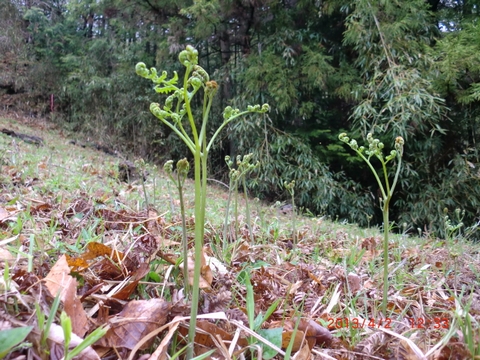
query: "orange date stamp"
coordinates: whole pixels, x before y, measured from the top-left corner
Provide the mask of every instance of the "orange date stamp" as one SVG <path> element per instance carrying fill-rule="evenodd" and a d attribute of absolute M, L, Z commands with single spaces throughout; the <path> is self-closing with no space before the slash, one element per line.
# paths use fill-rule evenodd
<path fill-rule="evenodd" d="M 377 319 L 371 318 L 358 318 L 328 318 L 328 329 L 331 330 L 345 328 L 359 329 L 368 328 L 378 328 L 382 327 L 386 329 L 391 329 L 392 319 L 388 318 L 381 318 Z M 419 318 L 407 317 L 406 319 L 411 328 L 418 329 L 449 329 L 450 325 L 450 319 L 441 317 L 425 318 Z"/>
<path fill-rule="evenodd" d="M 447 318 L 440 317 L 426 318 L 417 318 L 407 317 L 406 319 L 408 320 L 411 327 L 417 329 L 425 329 L 429 328 L 438 329 L 449 329 L 450 325 L 450 320 Z"/>
<path fill-rule="evenodd" d="M 389 318 L 381 319 L 368 318 L 370 319 L 364 318 L 358 318 L 327 318 L 328 324 L 328 329 L 333 330 L 333 329 L 348 328 L 356 329 L 371 328 L 377 328 L 382 327 L 387 329 L 391 327 L 392 320 Z"/>

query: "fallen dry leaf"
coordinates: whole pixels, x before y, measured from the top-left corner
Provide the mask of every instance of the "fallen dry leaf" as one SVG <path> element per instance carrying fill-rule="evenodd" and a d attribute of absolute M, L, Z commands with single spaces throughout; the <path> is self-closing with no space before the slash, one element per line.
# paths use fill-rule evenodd
<path fill-rule="evenodd" d="M 205 252 L 203 248 L 201 258 L 200 286 L 200 289 L 209 289 L 212 283 L 213 279 L 213 275 L 212 271 L 205 258 Z M 194 273 L 195 259 L 190 255 L 187 260 L 188 268 L 188 280 L 190 285 L 193 286 L 195 271 Z M 183 269 L 184 263 L 180 264 L 180 268 Z"/>
<path fill-rule="evenodd" d="M 308 343 L 305 343 L 301 349 L 292 357 L 292 360 L 310 360 L 311 358 L 311 350 Z"/>
<path fill-rule="evenodd" d="M 148 300 L 134 300 L 128 303 L 120 313 L 112 317 L 109 321 L 111 327 L 105 336 L 96 343 L 101 346 L 110 347 L 133 349 L 142 338 L 166 323 L 171 304 L 161 299 L 152 299 Z M 143 350 L 151 346 L 154 340 L 152 337 L 151 341 L 144 343 L 141 349 Z"/>
<path fill-rule="evenodd" d="M 117 299 L 124 300 L 128 299 L 133 292 L 136 288 L 140 280 L 145 277 L 145 275 L 149 272 L 150 268 L 149 264 L 145 263 L 142 263 L 137 270 L 132 273 L 128 284 L 119 291 L 111 296 Z"/>
<path fill-rule="evenodd" d="M 76 272 L 81 272 L 89 267 L 89 260 L 92 260 L 98 257 L 104 257 L 104 263 L 106 268 L 113 267 L 113 273 L 116 274 L 119 272 L 118 267 L 115 265 L 121 263 L 125 259 L 125 255 L 123 253 L 111 248 L 108 246 L 101 243 L 95 242 L 89 242 L 86 247 L 86 251 L 81 256 L 76 258 L 72 258 L 67 255 L 67 261 L 72 270 Z M 112 260 L 115 263 L 115 264 L 112 264 Z"/>
<path fill-rule="evenodd" d="M 3 221 L 8 219 L 11 218 L 11 220 L 16 220 L 13 218 L 17 213 L 21 212 L 20 211 L 14 208 L 10 211 L 9 210 L 2 207 L 0 207 L 0 223 L 4 222 Z"/>
<path fill-rule="evenodd" d="M 14 260 L 15 259 L 13 255 L 6 249 L 2 248 L 0 248 L 0 262 L 2 265 L 0 265 L 2 269 L 4 267 L 3 264 L 7 263 L 7 261 L 10 265 Z"/>
<path fill-rule="evenodd" d="M 60 292 L 60 299 L 64 305 L 64 310 L 71 319 L 73 332 L 82 338 L 89 329 L 87 316 L 79 299 L 77 296 L 77 280 L 70 275 L 70 269 L 65 255 L 62 255 L 44 279 L 45 285 L 53 298 Z"/>
<path fill-rule="evenodd" d="M 349 290 L 353 293 L 354 293 L 358 292 L 361 288 L 361 279 L 357 274 L 353 273 L 349 273 L 347 277 L 348 284 L 349 286 Z"/>
<path fill-rule="evenodd" d="M 169 344 L 171 339 L 174 335 L 176 333 L 178 326 L 179 328 L 180 322 L 178 321 L 172 321 L 168 332 L 165 336 L 160 344 L 157 348 L 154 353 L 150 354 L 152 355 L 147 358 L 150 360 L 166 360 L 167 358 L 167 353 Z"/>
<path fill-rule="evenodd" d="M 333 337 L 328 329 L 322 326 L 313 320 L 300 319 L 294 340 L 293 351 L 299 351 L 303 345 L 304 340 L 306 341 L 311 349 L 316 345 L 327 347 L 331 345 Z M 295 326 L 296 319 L 284 321 L 284 332 L 282 335 L 282 348 L 285 349 L 289 344 L 292 338 Z"/>
<path fill-rule="evenodd" d="M 124 254 L 113 249 L 108 246 L 101 243 L 95 242 L 91 242 L 87 244 L 87 252 L 81 255 L 84 260 L 90 260 L 101 256 L 110 258 L 117 263 L 121 262 L 124 258 Z"/>
<path fill-rule="evenodd" d="M 289 345 L 292 340 L 292 338 L 295 334 L 293 341 L 292 351 L 296 352 L 300 350 L 304 343 L 305 342 L 309 348 L 313 348 L 315 344 L 315 339 L 311 337 L 308 339 L 303 331 L 297 329 L 297 331 L 291 330 L 285 330 L 282 334 L 282 344 L 281 348 L 286 349 Z"/>
<path fill-rule="evenodd" d="M 0 207 L 0 222 L 2 222 L 2 221 L 10 216 L 9 212 L 4 209 L 5 208 Z"/>

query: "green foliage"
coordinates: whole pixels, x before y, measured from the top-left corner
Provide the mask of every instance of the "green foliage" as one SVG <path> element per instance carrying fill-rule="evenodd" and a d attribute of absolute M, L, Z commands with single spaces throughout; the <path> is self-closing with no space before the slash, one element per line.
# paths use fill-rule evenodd
<path fill-rule="evenodd" d="M 480 330 L 478 327 L 478 323 L 476 319 L 472 316 L 470 311 L 472 304 L 473 300 L 471 298 L 466 300 L 462 302 L 463 290 L 461 296 L 460 294 L 460 299 L 456 299 L 455 319 L 458 324 L 459 329 L 462 333 L 467 348 L 473 358 L 480 356 L 480 346 L 478 343 L 477 338 L 480 334 Z M 466 303 L 466 305 L 462 305 L 462 303 Z"/>
<path fill-rule="evenodd" d="M 97 328 L 93 331 L 74 348 L 71 351 L 69 348 L 72 337 L 72 327 L 71 320 L 63 310 L 60 316 L 60 321 L 61 325 L 64 335 L 64 360 L 72 360 L 88 347 L 92 345 L 103 337 L 107 332 L 110 328 L 110 326 L 101 326 Z"/>
<path fill-rule="evenodd" d="M 48 111 L 48 94 L 55 94 L 56 110 L 52 118 L 70 130 L 79 131 L 119 150 L 162 160 L 192 156 L 171 128 L 159 128 L 140 103 L 156 101 L 147 85 L 137 82 L 131 68 L 140 58 L 150 64 L 160 64 L 169 74 L 182 69 L 175 56 L 187 42 L 197 44 L 201 66 L 217 79 L 219 96 L 211 103 L 208 137 L 223 123 L 223 111 L 226 106 L 244 108 L 250 103 L 269 103 L 275 109 L 264 122 L 257 118 L 226 126 L 226 131 L 211 148 L 211 173 L 218 177 L 226 174 L 225 157 L 254 152 L 255 158 L 262 161 L 262 170 L 251 177 L 263 176 L 267 183 L 251 179 L 249 186 L 264 198 L 271 199 L 286 195 L 275 181 L 296 180 L 296 200 L 301 207 L 367 225 L 366 217 L 374 215 L 376 184 L 357 157 L 339 148 L 335 134 L 345 131 L 354 136 L 364 136 L 375 129 L 384 143 L 391 143 L 397 135 L 408 139 L 408 148 L 392 214 L 396 221 L 442 233 L 442 209 L 460 207 L 466 209 L 465 222 L 470 224 L 478 215 L 479 194 L 474 185 L 478 180 L 479 150 L 480 86 L 479 35 L 475 2 L 426 2 L 422 0 L 390 1 L 371 0 L 297 1 L 272 2 L 267 0 L 246 3 L 237 1 L 166 1 L 84 0 L 73 2 L 47 0 L 36 4 L 8 1 L 0 4 L 0 28 L 8 39 L 0 44 L 3 63 L 0 89 L 28 92 L 30 98 L 22 103 L 31 113 Z M 201 105 L 192 111 L 196 118 L 201 119 Z M 381 223 L 378 213 L 372 222 Z M 365 210 L 351 212 L 351 207 Z"/>
<path fill-rule="evenodd" d="M 37 325 L 41 335 L 40 340 L 40 346 L 43 351 L 46 352 L 48 351 L 47 342 L 51 326 L 55 319 L 56 315 L 60 302 L 60 291 L 55 298 L 53 302 L 46 320 L 45 319 L 45 315 L 41 309 L 39 304 L 35 303 L 37 321 Z"/>
<path fill-rule="evenodd" d="M 254 98 L 263 93 L 267 100 L 271 101 L 278 105 L 278 112 L 284 116 L 293 116 L 305 119 L 312 117 L 316 109 L 317 101 L 313 96 L 319 92 L 326 89 L 327 79 L 327 74 L 332 74 L 335 70 L 329 63 L 330 57 L 326 56 L 318 43 L 309 45 L 304 41 L 305 31 L 294 31 L 287 30 L 283 32 L 275 33 L 265 41 L 264 49 L 260 53 L 249 56 L 244 65 L 245 69 L 240 75 L 246 93 L 241 95 Z M 294 45 L 299 43 L 303 45 Z"/>
<path fill-rule="evenodd" d="M 29 326 L 30 327 L 24 327 L 16 328 L 1 330 L 0 333 L 0 359 L 2 359 L 10 352 L 11 352 L 14 347 L 22 343 L 29 333 L 32 331 L 33 327 Z"/>
<path fill-rule="evenodd" d="M 425 55 L 435 33 L 433 26 L 426 28 L 423 24 L 428 23 L 429 15 L 424 1 L 410 0 L 403 3 L 400 10 L 394 2 L 357 1 L 355 11 L 347 17 L 347 30 L 345 34 L 345 43 L 352 45 L 359 55 L 355 62 L 362 72 L 363 84 L 355 90 L 355 97 L 360 100 L 352 115 L 365 134 L 376 128 L 380 133 L 395 134 L 404 138 L 435 135 L 436 130 L 444 134 L 444 130 L 437 121 L 445 111 L 443 100 L 434 93 L 431 86 L 433 59 Z"/>
<path fill-rule="evenodd" d="M 23 35 L 22 20 L 19 10 L 9 1 L 2 1 L 0 4 L 0 32 L 2 35 L 2 39 L 0 42 L 0 94 L 2 94 L 4 89 L 16 92 L 19 91 L 25 91 L 25 87 L 28 83 L 28 72 L 25 66 L 29 63 L 27 49 Z M 4 108 L 8 107 L 8 103 L 3 103 Z"/>
<path fill-rule="evenodd" d="M 265 314 L 258 314 L 255 318 L 255 300 L 253 288 L 248 270 L 244 270 L 244 284 L 246 288 L 246 307 L 249 324 L 249 328 L 265 338 L 279 348 L 281 349 L 283 328 L 261 329 L 262 323 L 263 325 L 277 309 L 281 299 L 278 299 L 271 304 Z M 259 344 L 262 348 L 263 358 L 270 359 L 274 357 L 278 352 L 265 344 L 261 343 Z M 258 342 L 254 337 L 250 337 L 249 340 L 250 345 L 254 344 Z"/>
<path fill-rule="evenodd" d="M 459 208 L 465 209 L 465 213 L 464 224 L 471 224 L 475 219 L 480 203 L 480 191 L 478 188 L 478 177 L 475 169 L 470 166 L 474 164 L 468 161 L 466 156 L 458 155 L 451 162 L 449 167 L 445 168 L 434 174 L 428 173 L 423 169 L 418 169 L 422 174 L 417 175 L 413 181 L 406 181 L 402 185 L 403 196 L 395 201 L 395 207 L 403 210 L 398 217 L 398 223 L 404 223 L 415 225 L 425 231 L 433 230 L 439 236 L 446 236 L 443 225 L 444 223 L 444 215 L 443 210 L 446 208 L 452 210 Z M 415 186 L 419 186 L 422 178 L 427 180 L 422 183 L 423 192 L 419 192 L 415 191 Z"/>
<path fill-rule="evenodd" d="M 261 336 L 275 345 L 280 349 L 282 345 L 282 332 L 285 330 L 282 328 L 271 328 L 269 329 L 260 329 L 256 332 Z M 267 360 L 272 358 L 278 354 L 278 352 L 269 346 L 262 343 L 260 344 L 263 350 L 262 353 L 262 358 Z"/>
<path fill-rule="evenodd" d="M 465 166 L 459 166 L 453 157 L 459 147 L 466 148 L 455 140 L 469 138 L 467 130 L 461 135 L 457 123 L 446 118 L 448 107 L 438 90 L 438 67 L 432 46 L 435 40 L 440 34 L 432 22 L 432 15 L 426 8 L 426 3 L 413 0 L 402 3 L 401 10 L 394 3 L 359 1 L 347 20 L 346 43 L 352 45 L 359 54 L 355 64 L 362 72 L 363 81 L 354 93 L 360 102 L 354 109 L 352 117 L 355 121 L 355 127 L 364 134 L 374 129 L 384 134 L 384 141 L 391 141 L 398 135 L 410 140 L 408 154 L 405 158 L 405 169 L 398 193 L 399 197 L 394 204 L 393 213 L 399 222 L 406 222 L 416 227 L 428 228 L 442 235 L 442 207 L 461 206 L 458 202 L 462 197 L 469 198 L 464 186 L 446 188 L 453 178 L 446 175 L 452 172 L 462 176 L 455 178 L 461 185 L 469 183 L 468 176 L 465 176 Z"/>
<path fill-rule="evenodd" d="M 239 143 L 239 149 L 248 148 L 254 149 L 254 159 L 259 161 L 259 166 L 249 179 L 248 185 L 255 195 L 261 198 L 272 200 L 288 199 L 288 195 L 285 191 L 284 180 L 295 180 L 295 202 L 298 207 L 304 207 L 317 214 L 328 215 L 334 219 L 338 218 L 366 225 L 368 221 L 368 216 L 374 214 L 375 203 L 371 201 L 370 194 L 363 190 L 353 181 L 349 181 L 340 173 L 335 174 L 315 156 L 311 148 L 300 138 L 277 131 L 269 126 L 262 129 L 261 124 L 248 121 L 235 123 L 235 131 L 247 131 L 250 135 L 249 141 L 243 141 Z M 257 133 L 262 134 L 262 138 Z"/>
<path fill-rule="evenodd" d="M 478 86 L 480 78 L 480 61 L 477 56 L 480 49 L 480 33 L 478 24 L 467 22 L 463 26 L 463 31 L 459 32 L 450 32 L 438 41 L 433 52 L 440 75 L 436 80 L 437 87 L 445 96 L 449 93 L 453 93 L 460 104 L 468 104 L 480 99 L 478 91 Z"/>
<path fill-rule="evenodd" d="M 70 55 L 62 59 L 71 70 L 68 76 L 69 80 L 68 85 L 62 88 L 61 96 L 62 106 L 69 104 L 65 109 L 65 119 L 71 130 L 80 130 L 97 138 L 103 138 L 103 142 L 108 145 L 117 143 L 116 138 L 125 139 L 123 146 L 119 143 L 116 147 L 124 150 L 129 149 L 139 154 L 146 155 L 148 147 L 161 132 L 156 128 L 154 123 L 146 111 L 139 106 L 138 102 L 132 101 L 132 91 L 136 91 L 136 100 L 148 99 L 144 88 L 137 83 L 135 75 L 131 71 L 127 72 L 126 68 L 131 68 L 131 64 L 136 56 L 137 46 L 122 44 L 106 39 L 102 39 L 85 45 L 85 51 L 88 56 L 82 55 L 76 56 Z M 103 58 L 97 56 L 96 53 L 101 53 Z M 136 114 L 131 111 L 138 110 Z M 105 64 L 113 64 L 106 67 Z"/>

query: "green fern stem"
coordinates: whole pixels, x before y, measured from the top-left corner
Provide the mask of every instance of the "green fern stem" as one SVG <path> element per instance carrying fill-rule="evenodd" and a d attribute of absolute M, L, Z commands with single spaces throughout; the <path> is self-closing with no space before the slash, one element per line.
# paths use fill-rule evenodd
<path fill-rule="evenodd" d="M 378 139 L 374 139 L 371 133 L 368 134 L 367 139 L 370 148 L 367 151 L 363 146 L 358 148 L 357 141 L 349 139 L 345 133 L 339 134 L 339 139 L 347 144 L 363 159 L 370 169 L 376 180 L 382 195 L 381 205 L 383 216 L 384 237 L 383 250 L 383 261 L 384 265 L 383 274 L 383 287 L 382 312 L 385 317 L 387 316 L 388 294 L 389 283 L 388 278 L 388 267 L 389 263 L 388 258 L 389 236 L 389 205 L 395 188 L 397 183 L 401 167 L 404 141 L 402 137 L 395 138 L 395 150 L 392 150 L 388 156 L 384 158 L 382 150 L 384 145 Z M 387 165 L 394 157 L 398 159 L 395 176 L 391 187 L 388 176 Z M 374 156 L 381 162 L 384 180 L 383 184 L 377 172 L 369 160 Z M 367 154 L 367 157 L 363 154 Z"/>

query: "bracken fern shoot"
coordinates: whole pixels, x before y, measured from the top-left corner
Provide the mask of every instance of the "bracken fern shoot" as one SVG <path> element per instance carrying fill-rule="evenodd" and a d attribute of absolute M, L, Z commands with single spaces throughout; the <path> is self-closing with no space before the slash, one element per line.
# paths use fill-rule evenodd
<path fill-rule="evenodd" d="M 191 322 L 188 337 L 189 346 L 186 355 L 188 359 L 193 358 L 193 347 L 198 309 L 202 251 L 203 247 L 207 182 L 207 166 L 208 154 L 217 136 L 229 123 L 247 113 L 266 113 L 269 109 L 269 104 L 250 106 L 244 111 L 227 106 L 223 113 L 224 120 L 207 143 L 207 125 L 214 96 L 219 88 L 216 81 L 210 79 L 209 75 L 198 63 L 198 51 L 193 47 L 189 45 L 179 55 L 179 61 L 186 68 L 182 87 L 177 87 L 178 75 L 175 71 L 173 78 L 167 80 L 167 72 L 163 71 L 159 77 L 155 68 L 148 69 L 144 63 L 137 63 L 135 72 L 140 76 L 151 80 L 155 85 L 155 92 L 162 94 L 170 94 L 162 107 L 159 103 L 152 103 L 149 108 L 152 113 L 180 137 L 192 153 L 194 158 L 195 197 L 195 254 L 193 287 L 192 291 Z M 203 90 L 203 99 L 202 116 L 199 130 L 193 114 L 191 104 L 193 98 L 199 90 Z M 186 130 L 184 126 L 190 126 L 191 136 Z"/>
<path fill-rule="evenodd" d="M 395 150 L 392 150 L 388 156 L 384 157 L 383 152 L 384 144 L 378 139 L 374 138 L 372 133 L 367 134 L 368 150 L 363 146 L 358 146 L 357 141 L 348 137 L 346 133 L 340 133 L 339 139 L 350 146 L 366 163 L 375 177 L 381 192 L 381 206 L 383 214 L 384 242 L 383 256 L 384 266 L 382 310 L 384 316 L 386 316 L 387 305 L 388 301 L 388 254 L 389 214 L 389 206 L 400 172 L 403 153 L 404 139 L 400 136 L 395 139 Z M 396 171 L 392 186 L 388 177 L 387 164 L 397 157 Z M 377 158 L 381 162 L 384 181 L 384 183 L 370 161 L 372 156 Z"/>

